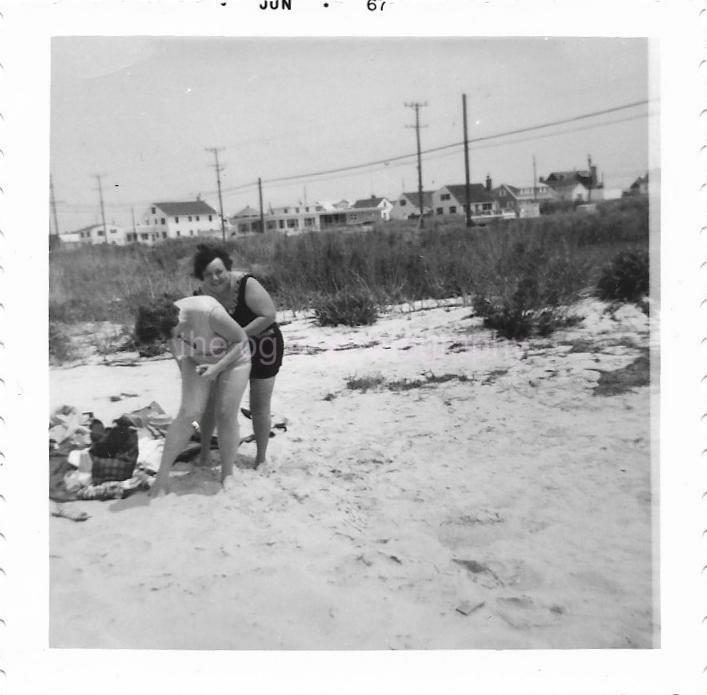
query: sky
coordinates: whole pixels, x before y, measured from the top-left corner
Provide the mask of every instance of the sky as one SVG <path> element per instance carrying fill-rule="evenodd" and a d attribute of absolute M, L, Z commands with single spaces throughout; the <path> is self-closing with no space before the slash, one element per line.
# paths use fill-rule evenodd
<path fill-rule="evenodd" d="M 97 174 L 101 175 L 107 222 L 130 225 L 132 207 L 138 220 L 151 202 L 194 200 L 198 194 L 218 210 L 214 156 L 207 148 L 220 147 L 224 214 L 231 215 L 247 205 L 258 208 L 257 178 L 262 177 L 264 205 L 278 206 L 302 201 L 357 199 L 372 195 L 394 197 L 417 188 L 414 112 L 406 103 L 425 102 L 420 111 L 422 149 L 439 147 L 463 140 L 462 93 L 467 95 L 471 180 L 476 183 L 491 175 L 494 184 L 533 185 L 532 157 L 536 157 L 538 177 L 557 170 L 585 168 L 590 154 L 607 187 L 626 187 L 649 168 L 648 115 L 657 112 L 657 102 L 523 134 L 472 142 L 476 139 L 649 99 L 648 46 L 646 39 L 594 38 L 273 38 L 59 37 L 52 40 L 51 101 L 51 165 L 60 232 L 69 231 L 100 220 Z M 457 147 L 422 156 L 424 190 L 465 182 L 463 148 Z M 360 170 L 316 176 L 309 174 L 371 162 L 380 162 Z M 301 174 L 307 176 L 294 182 L 271 183 L 267 181 Z M 414 155 L 401 161 L 385 161 L 401 155 Z"/>

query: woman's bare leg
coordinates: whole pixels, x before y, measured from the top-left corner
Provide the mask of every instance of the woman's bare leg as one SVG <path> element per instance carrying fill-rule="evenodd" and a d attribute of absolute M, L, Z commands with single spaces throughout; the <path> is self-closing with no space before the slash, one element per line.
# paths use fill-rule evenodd
<path fill-rule="evenodd" d="M 160 465 L 155 482 L 151 491 L 152 497 L 169 491 L 168 479 L 170 470 L 177 457 L 184 449 L 192 434 L 192 421 L 200 419 L 208 399 L 211 382 L 197 375 L 195 370 L 196 364 L 187 358 L 180 361 L 180 367 L 182 382 L 181 404 L 177 415 L 168 428 Z"/>
<path fill-rule="evenodd" d="M 218 375 L 215 404 L 216 421 L 219 435 L 219 447 L 221 463 L 221 475 L 222 481 L 226 487 L 233 474 L 233 466 L 239 442 L 238 413 L 239 407 L 249 379 L 250 364 L 244 366 L 232 368 Z"/>
<path fill-rule="evenodd" d="M 257 451 L 255 463 L 256 467 L 265 462 L 271 429 L 271 401 L 276 376 L 265 379 L 250 379 L 250 407 L 254 434 L 256 439 Z"/>
<path fill-rule="evenodd" d="M 208 400 L 202 416 L 200 420 L 200 428 L 201 448 L 198 461 L 198 466 L 208 466 L 210 462 L 210 453 L 211 441 L 216 425 L 215 407 L 216 399 L 216 384 L 212 384 L 211 387 Z"/>

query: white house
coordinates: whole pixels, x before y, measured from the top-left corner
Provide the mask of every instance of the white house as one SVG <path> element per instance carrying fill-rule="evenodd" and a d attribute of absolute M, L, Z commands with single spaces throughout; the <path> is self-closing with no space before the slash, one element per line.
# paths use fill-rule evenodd
<path fill-rule="evenodd" d="M 393 203 L 390 215 L 392 219 L 403 220 L 418 218 L 420 217 L 420 209 L 419 196 L 418 192 L 403 192 Z M 432 211 L 432 201 L 433 191 L 423 191 L 422 195 L 423 199 L 422 203 L 423 215 L 429 215 Z"/>
<path fill-rule="evenodd" d="M 432 194 L 432 205 L 435 215 L 457 215 L 466 216 L 466 184 L 444 186 Z M 487 179 L 487 186 L 480 184 L 470 184 L 470 205 L 472 218 L 482 218 L 501 217 L 501 212 L 497 202 L 490 193 L 491 187 L 490 179 Z"/>
<path fill-rule="evenodd" d="M 201 198 L 194 201 L 153 203 L 142 216 L 142 226 L 151 228 L 150 234 L 156 234 L 154 241 L 159 240 L 186 237 L 221 236 L 221 225 L 219 214 Z"/>
<path fill-rule="evenodd" d="M 381 197 L 371 196 L 370 198 L 358 200 L 351 206 L 351 210 L 354 215 L 357 214 L 353 211 L 379 211 L 378 219 L 388 222 L 391 218 L 391 213 L 394 205 L 385 197 Z"/>
<path fill-rule="evenodd" d="M 518 187 L 507 184 L 503 184 L 491 190 L 491 195 L 496 201 L 501 212 L 508 217 L 536 217 L 540 215 L 540 201 L 555 199 L 556 195 L 552 188 L 543 183 L 534 186 Z"/>
<path fill-rule="evenodd" d="M 114 245 L 125 245 L 126 241 L 126 230 L 116 225 L 107 225 L 108 234 L 106 239 L 105 227 L 101 224 L 93 224 L 65 234 L 60 234 L 60 238 L 68 243 L 75 243 L 87 245 L 93 245 L 107 243 Z"/>

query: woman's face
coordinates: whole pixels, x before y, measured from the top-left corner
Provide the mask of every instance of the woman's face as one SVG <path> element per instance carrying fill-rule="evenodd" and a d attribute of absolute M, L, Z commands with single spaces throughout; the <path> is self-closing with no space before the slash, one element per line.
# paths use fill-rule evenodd
<path fill-rule="evenodd" d="M 222 291 L 225 287 L 228 280 L 228 271 L 220 258 L 216 258 L 207 265 L 203 274 L 203 284 L 205 289 L 217 292 Z"/>

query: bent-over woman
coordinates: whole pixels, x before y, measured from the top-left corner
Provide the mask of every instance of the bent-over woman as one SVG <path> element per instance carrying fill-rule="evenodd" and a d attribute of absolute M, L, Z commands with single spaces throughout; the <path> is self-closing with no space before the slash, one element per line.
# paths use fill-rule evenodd
<path fill-rule="evenodd" d="M 257 449 L 255 467 L 265 463 L 271 427 L 271 403 L 275 380 L 281 366 L 284 352 L 284 340 L 276 319 L 276 308 L 269 294 L 256 278 L 249 274 L 237 274 L 233 271 L 231 258 L 225 249 L 200 244 L 194 259 L 194 276 L 202 282 L 200 290 L 202 294 L 215 298 L 226 310 L 232 318 L 242 326 L 248 336 L 251 353 L 250 394 L 250 408 Z M 201 422 L 202 440 L 208 442 L 214 430 L 213 403 L 211 398 Z M 208 464 L 209 449 L 204 447 L 201 454 L 201 465 Z M 232 417 L 238 417 L 235 410 Z"/>
<path fill-rule="evenodd" d="M 181 377 L 181 401 L 178 413 L 168 429 L 161 461 L 156 480 L 151 490 L 152 496 L 168 493 L 170 470 L 177 457 L 185 449 L 193 431 L 192 423 L 202 418 L 208 402 L 213 410 L 213 416 L 218 426 L 221 467 L 221 479 L 225 489 L 233 484 L 233 467 L 239 441 L 238 422 L 236 417 L 250 374 L 250 352 L 246 333 L 214 298 L 202 295 L 180 299 L 174 303 L 146 309 L 151 311 L 163 337 L 169 338 L 169 347 L 179 366 Z"/>

